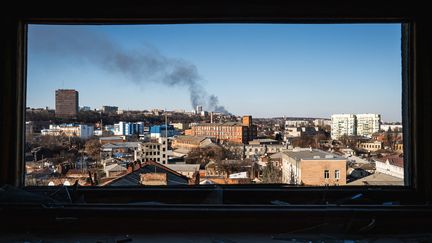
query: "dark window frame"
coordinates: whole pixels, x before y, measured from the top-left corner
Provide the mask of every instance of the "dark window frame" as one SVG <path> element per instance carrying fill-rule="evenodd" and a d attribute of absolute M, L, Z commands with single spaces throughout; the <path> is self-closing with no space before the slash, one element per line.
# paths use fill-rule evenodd
<path fill-rule="evenodd" d="M 176 197 L 188 192 L 193 197 L 199 198 L 201 194 L 210 195 L 220 191 L 223 198 L 215 197 L 216 201 L 229 204 L 267 204 L 274 200 L 283 200 L 300 204 L 338 202 L 343 198 L 358 193 L 364 194 L 365 201 L 356 202 L 378 204 L 388 201 L 395 201 L 405 204 L 424 204 L 432 199 L 432 179 L 428 176 L 432 171 L 432 167 L 426 162 L 428 157 L 427 152 L 431 144 L 427 136 L 431 134 L 430 122 L 431 98 L 429 97 L 431 72 L 427 70 L 431 63 L 431 48 L 428 43 L 430 33 L 427 16 L 420 13 L 421 6 L 406 6 L 395 2 L 391 9 L 385 3 L 379 4 L 366 1 L 355 1 L 346 6 L 340 1 L 312 1 L 283 3 L 275 0 L 270 1 L 258 1 L 253 3 L 221 1 L 217 3 L 204 3 L 189 1 L 178 3 L 174 1 L 153 2 L 140 4 L 127 2 L 120 7 L 108 4 L 103 6 L 86 4 L 84 9 L 84 2 L 67 8 L 57 8 L 56 11 L 49 10 L 48 3 L 31 3 L 26 7 L 13 6 L 2 20 L 7 38 L 3 42 L 2 48 L 3 68 L 4 72 L 1 87 L 2 98 L 1 113 L 8 116 L 2 116 L 1 125 L 5 132 L 1 139 L 1 143 L 4 154 L 1 158 L 0 184 L 9 184 L 19 187 L 23 186 L 24 177 L 23 152 L 26 85 L 24 81 L 26 77 L 26 23 L 88 24 L 189 23 L 403 23 L 402 37 L 403 53 L 402 57 L 403 101 L 404 146 L 406 166 L 405 172 L 412 171 L 412 176 L 405 176 L 405 183 L 409 186 L 349 187 L 309 187 L 303 188 L 275 185 L 196 186 L 192 188 L 179 186 L 167 188 L 154 187 L 144 188 L 80 188 L 80 192 L 95 202 L 101 202 L 96 195 L 113 193 L 112 202 L 122 202 L 120 195 L 138 191 L 142 192 L 157 191 L 163 201 L 181 203 Z M 25 187 L 27 191 L 43 193 L 57 190 L 56 188 L 42 187 L 37 188 Z M 141 194 L 137 199 L 149 198 Z M 196 203 L 195 199 L 189 203 Z"/>

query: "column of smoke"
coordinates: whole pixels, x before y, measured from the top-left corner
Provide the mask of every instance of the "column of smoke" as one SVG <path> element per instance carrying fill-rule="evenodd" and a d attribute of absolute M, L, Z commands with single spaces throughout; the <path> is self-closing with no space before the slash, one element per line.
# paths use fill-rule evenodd
<path fill-rule="evenodd" d="M 57 27 L 52 26 L 43 28 L 35 27 L 29 29 L 29 47 L 36 51 L 64 56 L 68 56 L 72 55 L 84 61 L 88 61 L 111 72 L 121 73 L 126 76 L 130 80 L 138 84 L 146 82 L 154 82 L 163 84 L 169 86 L 179 86 L 186 87 L 190 94 L 191 105 L 194 109 L 197 105 L 202 105 L 208 110 L 229 114 L 225 108 L 219 104 L 217 96 L 207 93 L 200 82 L 202 80 L 195 65 L 181 59 L 169 58 L 159 53 L 157 49 L 145 44 L 138 50 L 129 51 L 117 45 L 106 36 L 102 34 L 83 30 L 76 27 Z"/>

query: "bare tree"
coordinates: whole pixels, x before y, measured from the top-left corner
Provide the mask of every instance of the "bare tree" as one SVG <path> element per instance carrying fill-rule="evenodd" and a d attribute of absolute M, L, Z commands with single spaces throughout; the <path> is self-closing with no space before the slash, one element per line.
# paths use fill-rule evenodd
<path fill-rule="evenodd" d="M 88 155 L 94 160 L 96 161 L 100 159 L 100 150 L 101 146 L 100 142 L 96 139 L 91 139 L 86 142 L 84 146 L 85 147 L 84 152 Z"/>
<path fill-rule="evenodd" d="M 263 169 L 262 174 L 262 179 L 263 183 L 281 183 L 282 181 L 282 171 L 276 166 L 275 166 L 273 161 L 269 160 L 266 167 Z"/>

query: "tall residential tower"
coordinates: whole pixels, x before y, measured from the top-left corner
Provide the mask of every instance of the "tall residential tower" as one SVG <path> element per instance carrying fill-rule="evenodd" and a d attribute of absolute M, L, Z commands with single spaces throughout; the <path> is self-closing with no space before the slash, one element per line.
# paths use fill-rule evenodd
<path fill-rule="evenodd" d="M 71 118 L 76 117 L 79 109 L 79 98 L 78 91 L 70 89 L 60 89 L 55 91 L 55 103 L 56 101 L 55 108 L 55 113 L 56 117 L 65 118 Z"/>

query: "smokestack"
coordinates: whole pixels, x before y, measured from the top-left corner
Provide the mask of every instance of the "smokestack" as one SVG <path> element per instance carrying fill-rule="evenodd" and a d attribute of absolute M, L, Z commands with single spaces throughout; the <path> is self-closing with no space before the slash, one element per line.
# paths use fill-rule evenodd
<path fill-rule="evenodd" d="M 213 112 L 210 112 L 210 123 L 213 123 Z"/>

